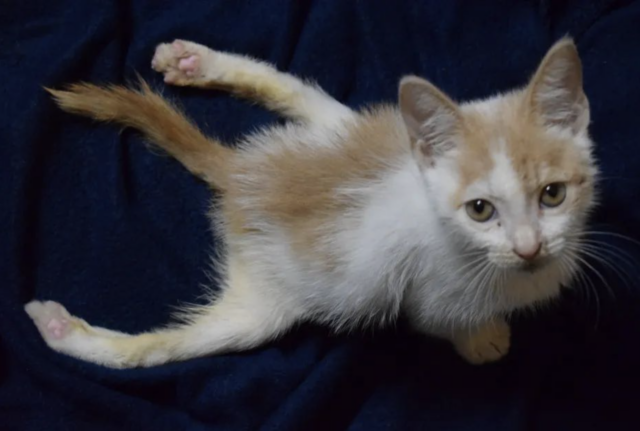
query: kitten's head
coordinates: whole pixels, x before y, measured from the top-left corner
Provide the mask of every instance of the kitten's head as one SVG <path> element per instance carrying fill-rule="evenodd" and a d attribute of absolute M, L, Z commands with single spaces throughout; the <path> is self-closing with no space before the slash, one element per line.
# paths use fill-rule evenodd
<path fill-rule="evenodd" d="M 400 108 L 412 142 L 413 152 L 421 167 L 428 186 L 435 197 L 438 212 L 472 249 L 484 252 L 489 261 L 499 267 L 517 271 L 541 268 L 572 253 L 570 243 L 583 231 L 587 212 L 594 204 L 593 188 L 596 172 L 587 129 L 589 121 L 589 105 L 582 88 L 581 63 L 575 46 L 570 39 L 562 39 L 551 48 L 528 85 L 523 89 L 481 101 L 457 104 L 427 81 L 414 77 L 405 77 L 400 84 Z"/>

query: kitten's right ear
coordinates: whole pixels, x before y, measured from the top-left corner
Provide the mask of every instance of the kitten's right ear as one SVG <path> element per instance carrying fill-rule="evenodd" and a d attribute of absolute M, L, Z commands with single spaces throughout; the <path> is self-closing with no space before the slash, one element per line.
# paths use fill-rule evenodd
<path fill-rule="evenodd" d="M 412 146 L 418 156 L 426 158 L 428 162 L 433 163 L 433 158 L 456 146 L 461 129 L 461 115 L 457 106 L 451 99 L 429 82 L 421 78 L 413 76 L 407 76 L 401 80 L 399 88 L 399 105 L 402 116 L 410 137 Z"/>

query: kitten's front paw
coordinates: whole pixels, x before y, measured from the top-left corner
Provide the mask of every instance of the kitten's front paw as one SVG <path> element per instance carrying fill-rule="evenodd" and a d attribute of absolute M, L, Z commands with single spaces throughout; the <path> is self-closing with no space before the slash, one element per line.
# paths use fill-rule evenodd
<path fill-rule="evenodd" d="M 510 327 L 506 322 L 500 319 L 471 331 L 462 331 L 455 336 L 452 341 L 458 353 L 471 364 L 480 364 L 497 361 L 508 353 L 510 346 Z"/>
<path fill-rule="evenodd" d="M 151 65 L 153 69 L 164 74 L 164 81 L 169 84 L 178 85 L 189 85 L 202 78 L 204 71 L 202 63 L 210 55 L 210 50 L 202 45 L 186 41 L 177 40 L 170 44 L 161 44 L 157 46 Z"/>

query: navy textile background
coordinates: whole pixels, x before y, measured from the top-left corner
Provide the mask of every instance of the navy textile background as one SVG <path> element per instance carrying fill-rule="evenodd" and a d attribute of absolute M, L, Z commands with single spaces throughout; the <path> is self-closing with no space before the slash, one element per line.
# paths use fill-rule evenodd
<path fill-rule="evenodd" d="M 122 83 L 137 72 L 162 89 L 161 78 L 148 67 L 156 43 L 182 38 L 268 60 L 284 70 L 317 80 L 331 95 L 352 106 L 395 99 L 398 77 L 409 72 L 427 77 L 458 100 L 480 97 L 524 83 L 553 41 L 568 33 L 575 37 L 584 62 L 586 91 L 592 103 L 592 131 L 603 170 L 603 205 L 594 218 L 597 227 L 640 239 L 640 1 L 586 0 L 279 1 L 177 1 L 3 0 L 0 7 L 0 430 L 332 430 L 422 429 L 439 430 L 608 430 L 639 429 L 640 373 L 640 271 L 618 258 L 629 280 L 600 268 L 612 293 L 596 275 L 589 275 L 601 299 L 586 293 L 585 284 L 536 316 L 522 316 L 516 320 L 512 355 L 499 364 L 482 367 L 467 366 L 447 344 L 408 333 L 402 326 L 378 333 L 333 337 L 323 328 L 304 326 L 278 341 L 251 352 L 199 359 L 149 369 L 114 371 L 55 354 L 45 346 L 21 305 L 32 298 L 56 299 L 93 324 L 125 331 L 141 331 L 166 322 L 173 305 L 197 299 L 214 243 L 205 218 L 211 193 L 176 162 L 147 152 L 137 134 L 58 112 L 41 87 L 79 81 Z M 164 93 L 178 99 L 203 129 L 228 141 L 278 118 L 259 108 L 218 93 L 166 87 Z M 629 241 L 602 237 L 640 262 L 639 249 Z"/>

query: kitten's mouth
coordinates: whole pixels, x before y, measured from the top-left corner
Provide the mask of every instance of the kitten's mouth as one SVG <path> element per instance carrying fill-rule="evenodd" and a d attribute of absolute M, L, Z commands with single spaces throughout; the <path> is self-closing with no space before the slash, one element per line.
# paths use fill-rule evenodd
<path fill-rule="evenodd" d="M 520 272 L 534 273 L 538 271 L 548 264 L 549 260 L 550 259 L 544 258 L 529 262 L 525 262 L 518 268 Z"/>

